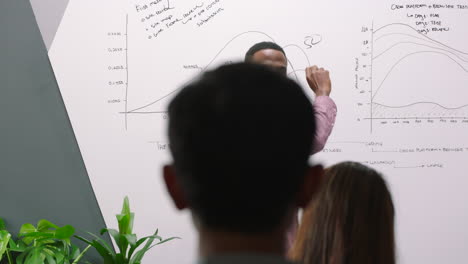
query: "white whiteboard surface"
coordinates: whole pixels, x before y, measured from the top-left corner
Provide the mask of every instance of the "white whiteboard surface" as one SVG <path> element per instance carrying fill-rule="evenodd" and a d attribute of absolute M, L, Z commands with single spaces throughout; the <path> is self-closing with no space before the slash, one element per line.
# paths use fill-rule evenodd
<path fill-rule="evenodd" d="M 158 227 L 162 236 L 179 236 L 184 238 L 156 248 L 147 255 L 144 263 L 194 263 L 197 239 L 188 214 L 175 211 L 162 184 L 161 165 L 170 161 L 165 133 L 167 104 L 178 87 L 203 70 L 228 62 L 241 60 L 249 47 L 257 42 L 267 40 L 274 41 L 285 47 L 290 63 L 290 75 L 306 87 L 303 70 L 310 64 L 317 64 L 330 69 L 333 81 L 332 97 L 338 105 L 338 115 L 334 131 L 325 150 L 311 159 L 330 165 L 338 161 L 351 160 L 363 162 L 383 172 L 391 188 L 396 208 L 396 222 L 398 263 L 468 263 L 468 207 L 466 191 L 468 184 L 468 88 L 468 7 L 461 1 L 420 2 L 419 6 L 410 1 L 291 1 L 262 0 L 250 1 L 216 0 L 148 0 L 144 1 L 90 0 L 71 0 L 49 54 L 97 197 L 108 227 L 116 227 L 115 215 L 119 210 L 124 196 L 129 195 L 132 209 L 136 214 L 135 229 L 139 236 L 148 235 Z"/>

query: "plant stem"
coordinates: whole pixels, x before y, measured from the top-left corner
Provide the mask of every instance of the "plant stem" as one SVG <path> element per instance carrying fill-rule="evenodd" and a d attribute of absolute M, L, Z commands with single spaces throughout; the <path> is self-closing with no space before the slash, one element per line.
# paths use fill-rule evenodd
<path fill-rule="evenodd" d="M 88 245 L 81 253 L 74 261 L 72 264 L 77 264 L 88 250 L 90 249 L 91 245 Z"/>
<path fill-rule="evenodd" d="M 13 263 L 10 251 L 8 249 L 6 250 L 8 261 L 9 264 L 13 264 Z"/>

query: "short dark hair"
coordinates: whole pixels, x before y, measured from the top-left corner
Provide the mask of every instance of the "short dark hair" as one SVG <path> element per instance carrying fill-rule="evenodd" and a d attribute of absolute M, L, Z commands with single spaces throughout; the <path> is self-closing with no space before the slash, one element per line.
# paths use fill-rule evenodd
<path fill-rule="evenodd" d="M 255 233 L 268 232 L 273 230 L 281 224 L 299 189 L 304 180 L 315 127 L 313 108 L 300 86 L 292 80 L 260 65 L 242 63 L 222 66 L 214 71 L 204 73 L 201 77 L 183 88 L 172 101 L 169 106 L 169 140 L 176 174 L 185 193 L 190 208 L 201 224 L 214 230 Z"/>
<path fill-rule="evenodd" d="M 286 54 L 283 48 L 277 44 L 273 42 L 261 42 L 252 46 L 247 52 L 245 56 L 245 62 L 252 62 L 252 59 L 255 53 L 261 50 L 270 49 L 276 50 L 282 52 L 286 58 Z"/>

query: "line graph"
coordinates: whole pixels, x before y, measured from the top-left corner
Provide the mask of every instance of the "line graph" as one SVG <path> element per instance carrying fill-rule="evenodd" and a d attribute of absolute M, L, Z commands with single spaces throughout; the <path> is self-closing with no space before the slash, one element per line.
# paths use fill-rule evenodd
<path fill-rule="evenodd" d="M 468 53 L 435 38 L 421 33 L 410 25 L 402 23 L 390 23 L 374 29 L 373 21 L 371 30 L 370 49 L 370 113 L 368 119 L 370 123 L 372 133 L 374 120 L 424 119 L 457 119 L 468 120 L 468 100 L 457 96 L 460 91 L 467 89 L 468 77 Z"/>
<path fill-rule="evenodd" d="M 399 45 L 406 44 L 411 44 L 419 46 L 422 46 L 434 49 L 441 50 L 445 51 L 453 55 L 461 60 L 465 62 L 468 62 L 468 60 L 459 55 L 452 51 L 441 48 L 423 44 L 410 41 L 403 41 L 395 44 L 390 47 L 383 52 L 373 57 L 373 60 L 375 60 L 379 58 L 381 56 L 388 52 L 394 48 Z"/>
<path fill-rule="evenodd" d="M 431 102 L 417 102 L 412 104 L 400 106 L 389 106 L 377 103 L 374 104 L 384 107 L 393 108 L 404 108 L 409 107 L 420 104 L 423 104 L 437 106 L 441 108 L 443 108 L 447 110 L 457 110 L 466 107 L 468 107 L 468 104 L 463 105 L 458 107 L 445 107 L 437 103 Z"/>
<path fill-rule="evenodd" d="M 242 36 L 249 34 L 259 34 L 264 36 L 271 41 L 275 42 L 273 38 L 267 34 L 263 32 L 259 31 L 247 31 L 239 34 L 235 36 L 226 43 L 213 57 L 202 69 L 202 71 L 204 71 L 211 66 L 214 62 L 229 45 L 234 41 Z M 141 111 L 165 99 L 178 92 L 181 88 L 176 88 L 170 92 L 158 98 L 151 102 L 139 107 L 137 107 L 131 110 L 127 110 L 123 113 L 127 115 L 130 114 L 138 113 L 140 114 L 145 111 Z M 154 112 L 148 111 L 147 113 L 151 114 L 152 113 L 161 113 L 164 111 L 158 111 Z"/>
<path fill-rule="evenodd" d="M 439 41 L 435 39 L 423 34 L 419 32 L 413 27 L 407 24 L 403 23 L 391 23 L 383 26 L 372 32 L 375 34 L 379 33 L 378 32 L 383 30 L 389 27 L 395 26 L 399 26 L 404 27 L 411 30 L 414 33 L 426 39 L 445 47 L 449 49 L 451 49 L 461 53 L 465 55 L 468 55 L 468 53 L 451 47 L 450 46 Z"/>
<path fill-rule="evenodd" d="M 128 114 L 127 116 L 128 108 L 128 94 L 129 82 L 128 55 L 128 14 L 126 14 L 125 34 L 125 65 L 126 73 L 125 92 L 125 130 L 129 129 L 128 128 Z"/>
<path fill-rule="evenodd" d="M 411 53 L 405 56 L 399 60 L 393 65 L 380 83 L 377 89 L 373 95 L 373 100 L 378 94 L 378 93 L 387 79 L 392 73 L 396 67 L 406 59 L 415 55 L 429 53 L 436 54 L 440 54 L 447 57 L 458 65 L 459 65 L 462 70 L 468 73 L 468 69 L 463 66 L 462 64 L 457 61 L 453 59 L 448 55 L 444 54 L 446 53 L 433 51 L 427 50 L 429 51 L 422 51 Z"/>
<path fill-rule="evenodd" d="M 373 101 L 374 97 L 373 92 L 373 65 L 374 57 L 373 59 L 374 53 L 374 33 L 375 35 L 374 28 L 374 21 L 372 21 L 371 30 L 371 53 L 370 72 L 370 88 L 371 92 L 370 93 L 370 118 L 371 122 L 370 123 L 370 128 L 372 134 L 373 128 Z"/>
<path fill-rule="evenodd" d="M 158 114 L 164 114 L 168 111 L 154 111 L 151 107 L 156 105 L 164 100 L 169 98 L 180 90 L 184 85 L 184 84 L 163 95 L 158 97 L 150 102 L 137 107 L 131 108 L 130 111 L 126 105 L 125 111 L 120 113 L 126 116 L 131 115 Z M 247 37 L 255 35 L 262 37 L 267 41 L 275 42 L 275 39 L 265 32 L 252 30 L 253 31 L 247 31 L 237 34 L 224 44 L 222 48 L 209 60 L 207 64 L 201 68 L 201 72 L 205 71 L 212 66 L 216 61 L 222 57 L 223 52 L 235 41 L 243 37 Z M 312 66 L 306 52 L 299 45 L 295 44 L 288 44 L 282 47 L 286 50 L 291 49 L 295 49 L 299 51 L 305 59 L 307 64 L 306 66 Z M 305 71 L 304 69 L 295 69 L 295 63 L 288 58 L 288 65 L 291 69 L 288 75 L 292 75 L 299 82 L 298 72 Z M 248 46 L 244 47 L 248 49 Z"/>

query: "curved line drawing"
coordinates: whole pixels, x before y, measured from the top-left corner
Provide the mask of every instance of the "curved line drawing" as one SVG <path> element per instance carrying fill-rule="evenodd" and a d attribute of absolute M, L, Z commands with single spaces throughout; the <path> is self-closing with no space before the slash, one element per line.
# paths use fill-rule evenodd
<path fill-rule="evenodd" d="M 250 34 L 252 33 L 259 34 L 265 36 L 271 40 L 273 42 L 275 42 L 273 38 L 267 34 L 263 32 L 259 31 L 247 31 L 239 34 L 234 37 L 229 41 L 224 46 L 214 57 L 202 70 L 202 72 L 206 70 L 218 57 L 233 41 L 242 36 L 246 34 Z M 131 113 L 136 111 L 141 110 L 155 104 L 180 90 L 182 88 L 178 88 L 156 100 L 141 107 L 136 108 L 127 112 L 127 113 Z M 294 69 L 292 64 L 289 62 L 292 68 Z M 182 87 L 184 86 L 183 84 Z"/>
<path fill-rule="evenodd" d="M 291 67 L 293 71 L 292 71 L 294 74 L 297 82 L 299 82 L 299 79 L 296 73 L 296 71 L 291 61 L 288 59 L 288 62 Z"/>
<path fill-rule="evenodd" d="M 430 42 L 432 41 L 422 38 L 420 38 L 416 36 L 410 34 L 402 33 L 387 33 L 389 34 L 385 34 L 381 36 L 374 40 L 376 41 L 373 42 L 377 42 L 383 38 L 394 35 L 400 35 L 412 37 L 417 39 L 429 42 Z"/>
<path fill-rule="evenodd" d="M 182 85 L 182 87 L 176 89 L 163 96 L 156 100 L 144 106 L 140 107 L 137 108 L 129 111 L 126 113 L 130 113 L 129 114 L 137 111 L 148 107 L 155 104 L 164 99 L 181 90 L 184 85 Z"/>
<path fill-rule="evenodd" d="M 275 42 L 273 38 L 267 34 L 263 32 L 259 31 L 247 31 L 237 35 L 234 37 L 229 41 L 227 43 L 214 57 L 203 69 L 204 70 L 210 66 L 225 49 L 235 40 L 240 37 L 246 34 L 254 33 L 263 35 L 270 39 L 273 42 Z"/>
<path fill-rule="evenodd" d="M 446 110 L 456 110 L 468 107 L 468 104 L 457 107 L 447 107 L 442 105 L 435 102 L 429 102 L 424 101 L 420 102 L 416 102 L 411 104 L 400 106 L 390 106 L 374 102 L 373 104 L 384 107 L 389 108 L 395 108 L 393 109 L 400 108 L 407 108 L 412 106 L 424 104 L 428 104 L 437 106 Z"/>
<path fill-rule="evenodd" d="M 444 49 L 419 43 L 409 41 L 407 42 L 403 41 L 395 44 L 386 50 L 374 57 L 373 60 L 377 59 L 377 58 L 386 53 L 390 50 L 397 46 L 401 44 L 413 44 L 421 46 L 423 46 L 436 49 L 445 51 L 455 56 L 461 60 L 465 62 L 468 62 L 468 60 L 465 59 L 461 57 L 457 54 L 449 50 Z"/>
<path fill-rule="evenodd" d="M 406 55 L 393 65 L 383 80 L 380 84 L 378 88 L 372 97 L 372 99 L 374 99 L 387 79 L 396 67 L 397 66 L 404 60 L 407 59 L 407 58 L 417 54 L 428 53 L 432 53 L 439 54 L 443 55 L 447 57 L 458 65 L 466 72 L 468 72 L 468 69 L 467 69 L 462 65 L 458 62 L 448 55 L 444 53 L 435 51 L 419 51 L 421 52 L 417 52 Z"/>
<path fill-rule="evenodd" d="M 372 32 L 375 34 L 379 31 L 387 27 L 397 25 L 407 27 L 411 29 L 417 33 L 418 34 L 425 38 L 435 42 L 445 47 L 461 53 L 465 55 L 468 55 L 468 53 L 466 53 L 464 52 L 451 47 L 441 42 L 431 38 L 417 31 L 417 29 L 416 29 L 411 26 L 407 24 L 401 23 L 391 23 L 381 27 L 374 31 Z"/>
<path fill-rule="evenodd" d="M 290 47 L 294 47 L 298 49 L 302 52 L 308 63 L 309 68 L 311 65 L 309 58 L 304 50 L 299 46 L 295 44 L 289 44 L 285 46 L 284 45 L 283 49 L 286 49 Z"/>
<path fill-rule="evenodd" d="M 136 111 L 134 112 L 128 112 L 130 113 L 124 112 L 120 112 L 120 114 L 135 114 L 133 115 L 138 114 L 142 115 L 153 114 L 166 114 L 169 112 L 167 111 L 156 111 L 152 112 L 148 111 L 149 112 L 142 112 Z"/>
<path fill-rule="evenodd" d="M 375 40 L 375 42 L 376 42 L 382 39 L 382 38 L 394 35 L 400 35 L 407 36 L 423 41 L 433 44 L 440 45 L 444 47 L 445 46 L 431 40 L 426 39 L 415 36 L 410 34 L 400 33 L 390 33 L 388 34 L 383 35 Z M 449 48 L 453 50 L 455 49 Z M 463 54 L 462 56 L 464 56 Z"/>
<path fill-rule="evenodd" d="M 292 71 L 288 73 L 288 76 L 292 74 L 296 74 L 298 72 L 304 72 L 307 70 L 303 69 L 297 69 L 299 70 Z"/>

